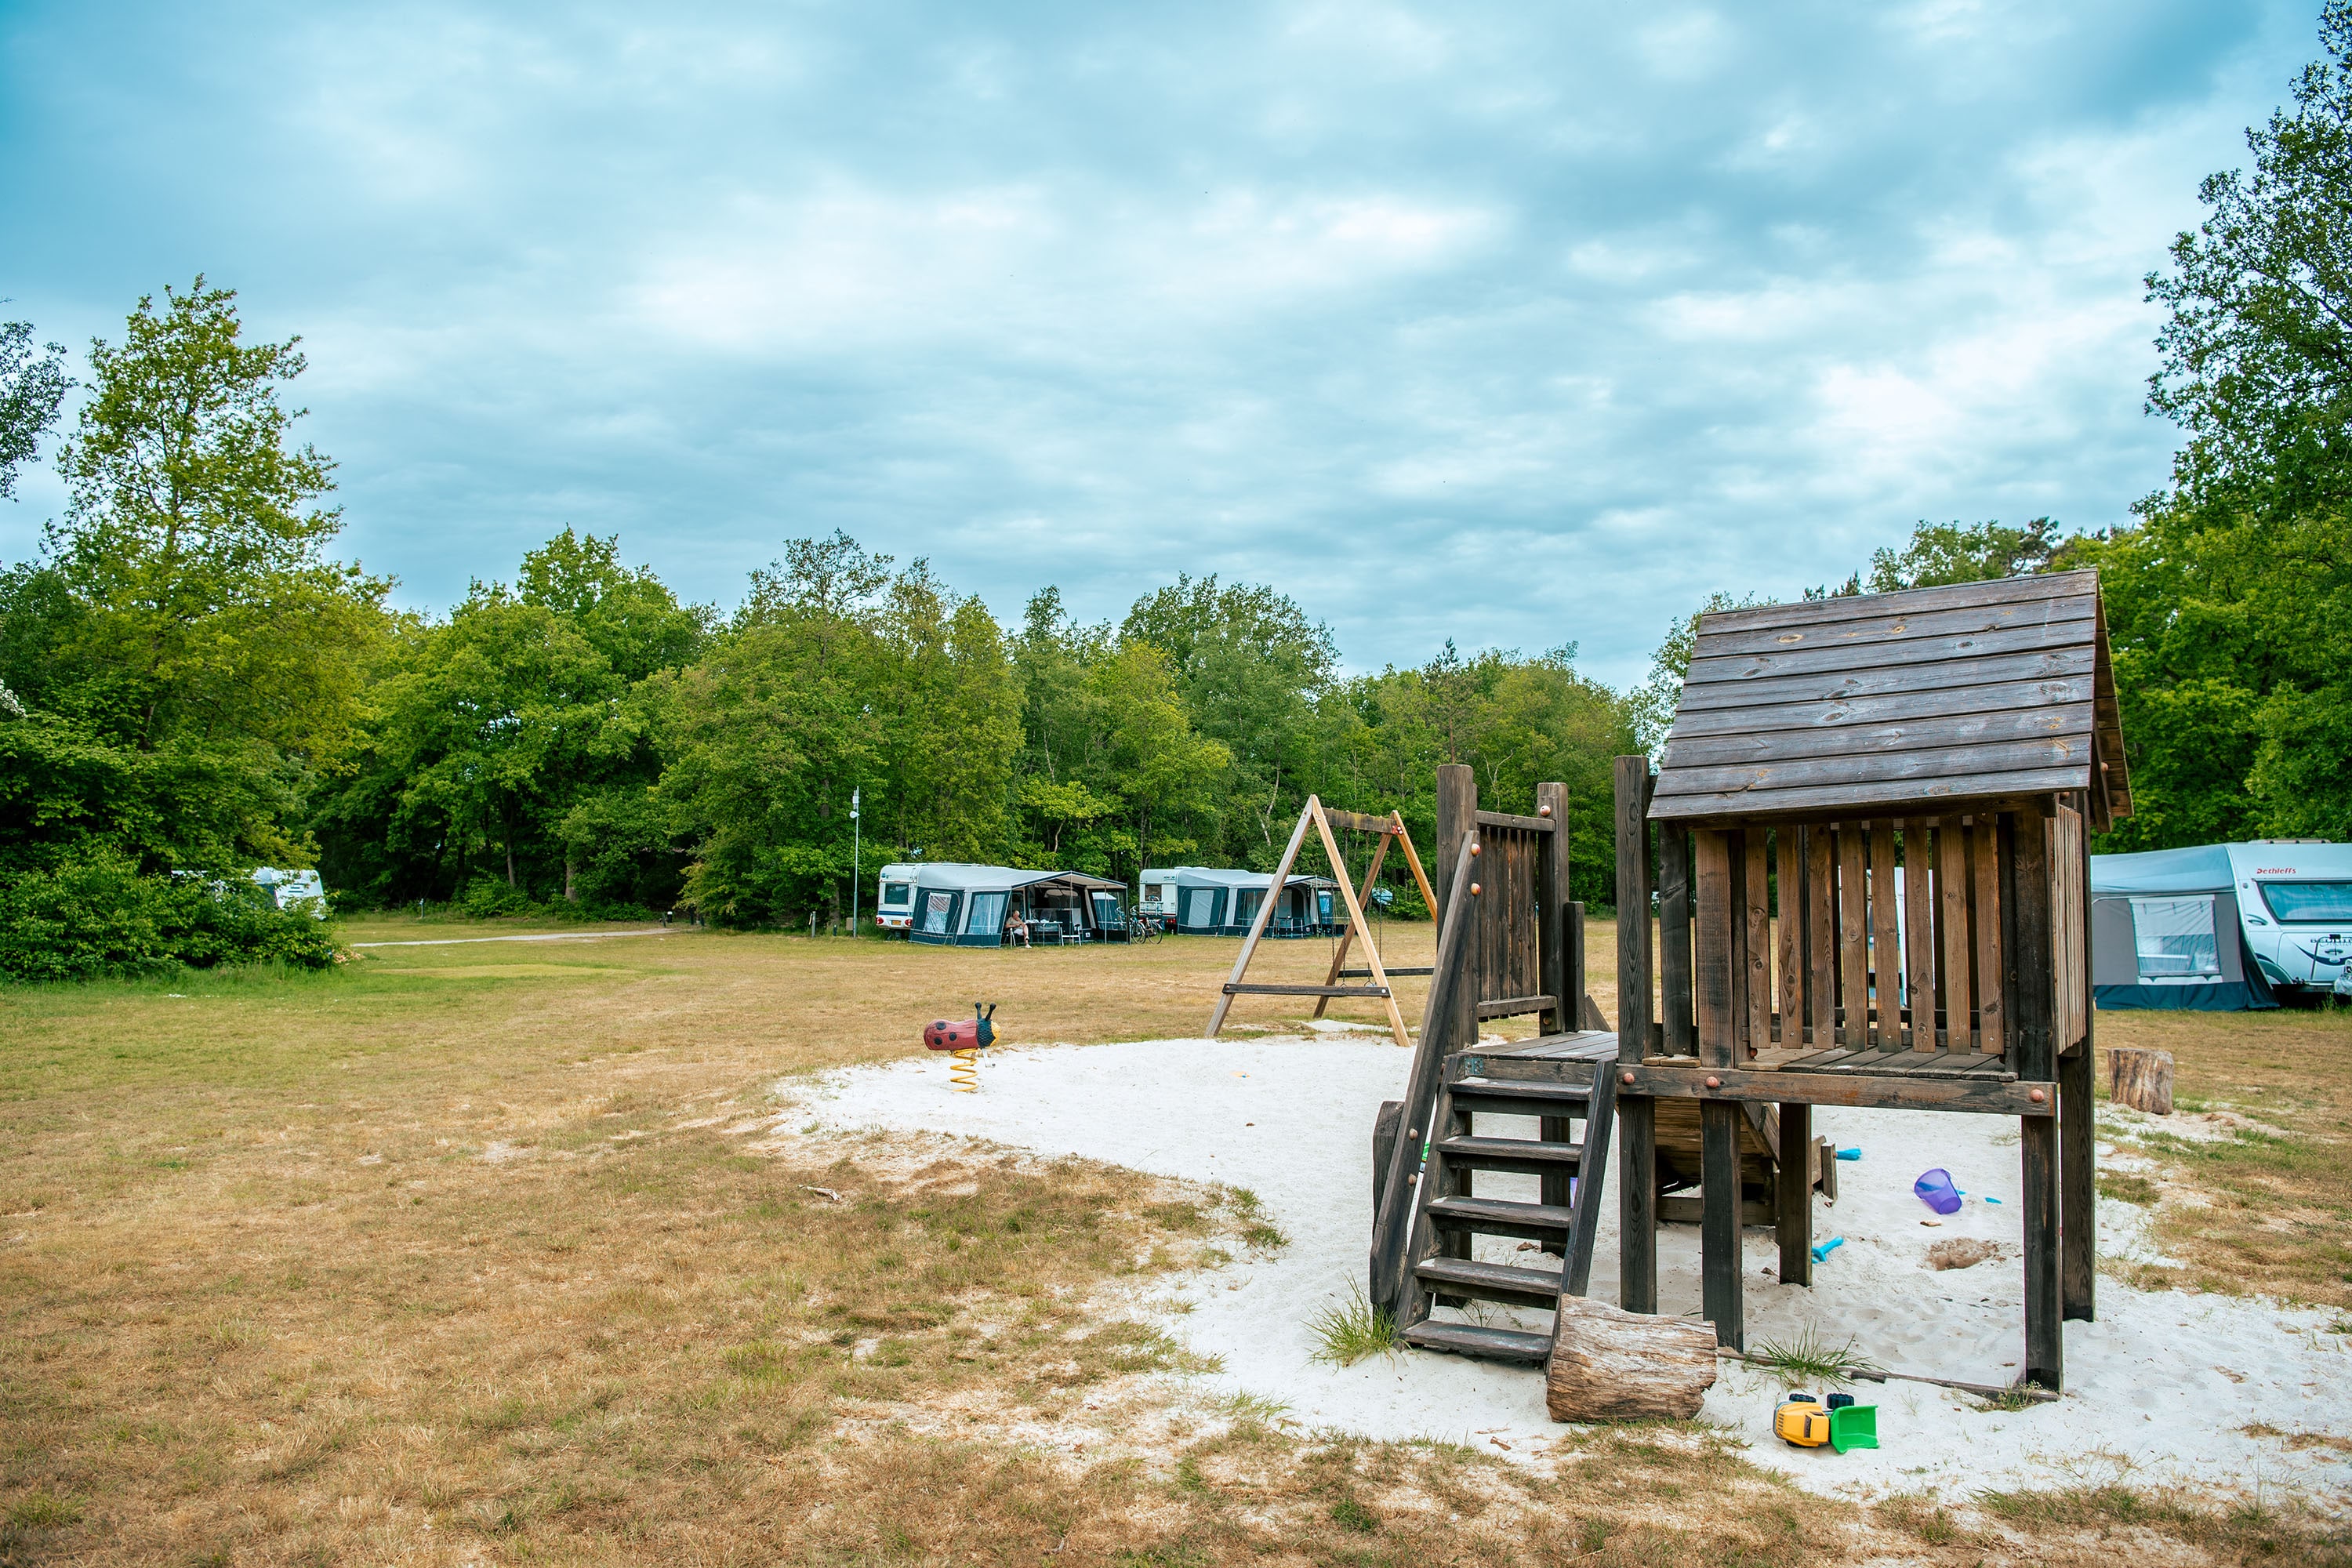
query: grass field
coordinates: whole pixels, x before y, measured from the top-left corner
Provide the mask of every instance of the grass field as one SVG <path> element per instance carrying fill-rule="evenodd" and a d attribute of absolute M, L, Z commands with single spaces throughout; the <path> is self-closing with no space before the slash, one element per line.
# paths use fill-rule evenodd
<path fill-rule="evenodd" d="M 992 999 L 1013 1042 L 1197 1034 L 1235 943 L 1204 939 L 1063 952 L 912 951 L 899 943 L 696 932 L 655 938 L 367 948 L 332 974 L 233 975 L 0 992 L 0 1563 L 1591 1563 L 1998 1560 L 2030 1537 L 2039 1561 L 2108 1560 L 2122 1539 L 2160 1560 L 2341 1554 L 2341 1540 L 2288 1513 L 2225 1514 L 2129 1494 L 2036 1496 L 1957 1511 L 1911 1500 L 1865 1510 L 1794 1493 L 1703 1428 L 1587 1431 L 1550 1473 L 1441 1447 L 1380 1445 L 1307 1435 L 1264 1408 L 1208 1405 L 1154 1376 L 1192 1364 L 1180 1344 L 1103 1305 L 1155 1279 L 1267 1244 L 1249 1195 L 985 1150 L 744 1134 L 780 1077 L 917 1051 L 921 1023 Z M 2104 1039 L 2175 1048 L 2184 1098 L 2242 1108 L 2252 1133 L 2180 1150 L 2158 1138 L 2159 1219 L 2203 1280 L 2347 1305 L 2344 1149 L 2352 1027 L 2311 1017 L 2100 1020 Z M 1072 1452 L 1056 1422 L 1090 1404 L 1130 1410 L 1137 1440 L 1118 1454 Z M 439 941 L 532 929 L 393 919 L 349 925 L 353 942 Z M 1263 976 L 1319 979 L 1325 945 L 1272 947 Z M 1612 1008 L 1610 927 L 1594 925 L 1594 994 Z M 1428 927 L 1391 928 L 1392 961 L 1426 963 Z M 2193 1224 L 2171 1218 L 2176 1181 L 2213 1198 Z M 1294 1023 L 1294 1005 L 1251 998 L 1244 1026 Z"/>

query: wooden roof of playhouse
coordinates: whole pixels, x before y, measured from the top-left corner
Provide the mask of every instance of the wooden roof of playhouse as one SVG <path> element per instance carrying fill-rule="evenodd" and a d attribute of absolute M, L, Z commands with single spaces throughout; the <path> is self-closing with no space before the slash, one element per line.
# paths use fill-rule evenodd
<path fill-rule="evenodd" d="M 1946 814 L 1979 803 L 2085 790 L 2095 826 L 2130 814 L 2130 795 L 2096 571 L 2083 570 L 1886 594 L 1814 600 L 1703 615 L 1676 715 L 1660 762 L 1650 817 L 1674 821 Z"/>

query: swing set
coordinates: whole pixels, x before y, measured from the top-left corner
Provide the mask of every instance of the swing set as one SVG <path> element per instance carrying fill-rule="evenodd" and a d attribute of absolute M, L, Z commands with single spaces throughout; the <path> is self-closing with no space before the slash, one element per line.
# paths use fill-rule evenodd
<path fill-rule="evenodd" d="M 1394 970 L 1384 965 L 1363 907 L 1370 901 L 1391 843 L 1398 844 L 1427 908 L 1434 913 L 1439 904 L 1400 813 L 1379 816 L 1326 807 L 1316 795 L 1308 795 L 1276 870 L 1269 889 L 1258 906 L 1234 966 L 1217 1000 L 1206 1031 L 1207 1037 L 1217 1037 L 1237 995 L 1315 996 L 1314 1017 L 1322 1017 L 1333 998 L 1376 998 L 1383 1004 L 1395 1044 L 1410 1048 L 1411 1042 L 1391 984 L 1392 977 L 1433 973 L 1429 966 Z M 1320 985 L 1246 982 L 1246 974 L 1311 826 L 1317 831 L 1345 905 L 1347 921 L 1336 941 L 1326 978 Z M 1341 854 L 1334 826 L 1356 834 L 1380 836 L 1369 859 L 1360 892 L 1350 882 L 1351 863 Z M 1350 969 L 1345 966 L 1359 932 L 1363 939 L 1365 967 Z"/>

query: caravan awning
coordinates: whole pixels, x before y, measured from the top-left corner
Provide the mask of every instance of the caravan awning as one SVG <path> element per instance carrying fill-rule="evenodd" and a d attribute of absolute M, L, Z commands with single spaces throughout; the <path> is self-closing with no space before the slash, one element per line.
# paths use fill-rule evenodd
<path fill-rule="evenodd" d="M 2212 845 L 2128 854 L 2090 856 L 2091 891 L 2095 897 L 2155 897 L 2229 892 L 2235 882 L 2227 847 Z"/>

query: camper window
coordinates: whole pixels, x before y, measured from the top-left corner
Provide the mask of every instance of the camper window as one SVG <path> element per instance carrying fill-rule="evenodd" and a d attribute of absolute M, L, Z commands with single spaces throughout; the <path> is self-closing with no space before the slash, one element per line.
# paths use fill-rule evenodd
<path fill-rule="evenodd" d="M 884 885 L 882 891 L 882 903 L 889 908 L 903 908 L 908 904 L 912 885 L 904 883 L 889 883 Z"/>
<path fill-rule="evenodd" d="M 2147 978 L 2219 977 L 2220 972 L 2218 947 L 2214 927 L 2214 901 L 2210 897 L 2130 899 L 2139 974 Z"/>
<path fill-rule="evenodd" d="M 2301 881 L 2294 882 L 2263 882 L 2259 885 L 2264 900 L 2275 919 L 2282 922 L 2352 924 L 2352 881 Z"/>

